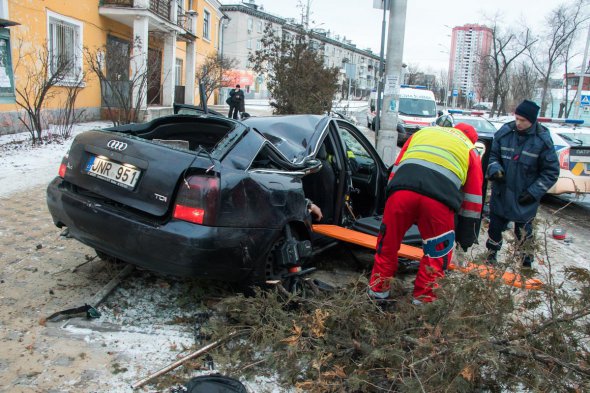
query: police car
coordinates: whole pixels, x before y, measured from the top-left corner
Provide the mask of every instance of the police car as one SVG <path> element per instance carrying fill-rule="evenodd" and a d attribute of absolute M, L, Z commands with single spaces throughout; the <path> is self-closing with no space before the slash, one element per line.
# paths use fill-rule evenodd
<path fill-rule="evenodd" d="M 547 193 L 556 195 L 570 193 L 590 193 L 590 129 L 584 127 L 580 127 L 584 122 L 583 120 L 565 119 L 554 119 L 541 117 L 537 120 L 542 123 L 549 123 L 544 125 L 549 129 L 559 161 L 560 167 L 560 174 L 557 182 Z"/>

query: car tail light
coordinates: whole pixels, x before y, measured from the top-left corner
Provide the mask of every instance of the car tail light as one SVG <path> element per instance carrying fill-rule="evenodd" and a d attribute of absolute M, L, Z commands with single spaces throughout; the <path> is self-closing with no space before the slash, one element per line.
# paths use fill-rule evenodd
<path fill-rule="evenodd" d="M 67 167 L 68 154 L 66 154 L 63 158 L 61 163 L 59 167 L 58 174 L 59 177 L 64 178 L 66 173 Z"/>
<path fill-rule="evenodd" d="M 569 170 L 569 159 L 570 149 L 569 147 L 564 149 L 559 153 L 559 164 L 561 169 L 564 169 Z"/>
<path fill-rule="evenodd" d="M 180 187 L 175 203 L 173 214 L 174 218 L 198 224 L 210 225 L 215 222 L 217 205 L 219 194 L 219 180 L 217 177 L 197 176 L 190 176 Z"/>

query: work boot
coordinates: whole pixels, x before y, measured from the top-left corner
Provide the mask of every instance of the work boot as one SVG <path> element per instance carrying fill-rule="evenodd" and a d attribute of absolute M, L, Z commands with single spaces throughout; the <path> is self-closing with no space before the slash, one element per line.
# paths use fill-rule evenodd
<path fill-rule="evenodd" d="M 488 265 L 496 265 L 497 263 L 497 251 L 493 250 L 488 250 L 488 253 L 485 259 L 485 263 Z"/>
<path fill-rule="evenodd" d="M 530 269 L 532 266 L 533 256 L 528 254 L 524 256 L 522 266 L 524 268 Z"/>

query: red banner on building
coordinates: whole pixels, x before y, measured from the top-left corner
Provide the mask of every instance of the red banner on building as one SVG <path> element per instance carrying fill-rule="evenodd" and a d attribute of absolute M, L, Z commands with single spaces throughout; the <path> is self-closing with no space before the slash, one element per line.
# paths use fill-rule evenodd
<path fill-rule="evenodd" d="M 233 70 L 228 70 L 224 72 L 223 79 L 223 87 L 233 87 L 238 84 L 242 87 L 249 86 L 254 86 L 254 75 L 252 71 L 248 70 L 243 70 L 231 69 Z"/>

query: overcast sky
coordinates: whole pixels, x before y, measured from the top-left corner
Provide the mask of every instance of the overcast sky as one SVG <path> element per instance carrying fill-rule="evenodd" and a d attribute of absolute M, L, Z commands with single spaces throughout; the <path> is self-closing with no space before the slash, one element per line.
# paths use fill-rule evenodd
<path fill-rule="evenodd" d="M 435 72 L 448 68 L 451 29 L 444 25 L 452 27 L 472 23 L 483 24 L 499 12 L 505 21 L 514 24 L 524 20 L 535 32 L 540 33 L 547 13 L 566 0 L 501 0 L 487 1 L 461 0 L 407 0 L 407 10 L 403 61 L 408 64 L 419 65 L 422 70 L 430 69 Z M 328 29 L 335 34 L 344 35 L 360 48 L 370 48 L 378 55 L 380 50 L 381 31 L 383 12 L 373 8 L 373 0 L 310 0 L 310 25 Z M 307 4 L 307 0 L 255 0 L 256 4 L 263 5 L 265 11 L 284 17 L 293 17 L 300 20 L 301 8 L 296 7 L 300 3 Z M 575 62 L 576 68 L 581 64 L 587 30 L 578 35 L 580 59 Z M 234 4 L 238 1 L 222 0 L 223 4 Z"/>

